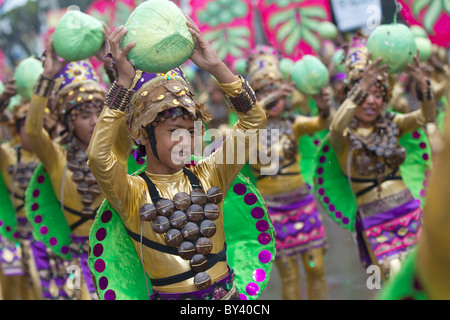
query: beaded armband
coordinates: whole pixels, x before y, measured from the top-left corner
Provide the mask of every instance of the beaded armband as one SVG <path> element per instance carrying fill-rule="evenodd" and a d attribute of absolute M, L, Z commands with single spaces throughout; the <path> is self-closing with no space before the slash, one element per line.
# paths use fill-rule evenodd
<path fill-rule="evenodd" d="M 353 88 L 352 88 L 348 94 L 348 98 L 351 100 L 358 106 L 362 105 L 364 101 L 365 101 L 369 94 L 367 91 L 362 90 L 356 86 Z"/>
<path fill-rule="evenodd" d="M 36 83 L 35 87 L 34 88 L 34 93 L 39 96 L 44 97 L 49 97 L 53 89 L 55 82 L 53 79 L 46 78 L 45 76 L 41 75 Z"/>
<path fill-rule="evenodd" d="M 127 89 L 122 86 L 119 86 L 116 80 L 111 87 L 109 91 L 106 96 L 105 103 L 110 109 L 123 111 L 123 112 L 127 111 L 128 107 L 131 103 L 132 98 L 135 92 L 133 90 Z"/>
<path fill-rule="evenodd" d="M 226 100 L 230 106 L 238 112 L 242 113 L 246 113 L 252 109 L 256 103 L 257 99 L 255 94 L 253 90 L 249 85 L 247 81 L 240 76 L 243 85 L 242 92 L 238 95 L 233 97 L 226 94 L 225 95 Z"/>
<path fill-rule="evenodd" d="M 416 87 L 416 91 L 418 100 L 422 102 L 428 102 L 434 99 L 434 94 L 432 89 L 430 80 L 428 79 L 426 79 L 427 85 L 428 85 L 426 90 L 424 91 L 420 90 L 420 89 L 417 85 Z"/>

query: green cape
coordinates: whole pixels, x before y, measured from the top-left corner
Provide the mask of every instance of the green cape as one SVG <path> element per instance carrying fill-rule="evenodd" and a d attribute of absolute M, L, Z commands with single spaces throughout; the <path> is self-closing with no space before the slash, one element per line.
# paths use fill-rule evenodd
<path fill-rule="evenodd" d="M 329 134 L 322 143 L 315 156 L 314 179 L 314 190 L 321 205 L 329 216 L 337 223 L 341 226 L 350 231 L 355 231 L 354 227 L 357 209 L 357 203 L 350 184 L 347 177 L 343 174 L 333 149 L 329 142 Z M 421 200 L 421 206 L 423 209 L 425 202 L 425 194 L 424 187 L 427 176 L 431 168 L 431 149 L 427 136 L 421 128 L 416 131 L 406 134 L 401 138 L 399 143 L 406 149 L 406 158 L 404 162 L 400 167 L 402 178 L 414 197 Z"/>

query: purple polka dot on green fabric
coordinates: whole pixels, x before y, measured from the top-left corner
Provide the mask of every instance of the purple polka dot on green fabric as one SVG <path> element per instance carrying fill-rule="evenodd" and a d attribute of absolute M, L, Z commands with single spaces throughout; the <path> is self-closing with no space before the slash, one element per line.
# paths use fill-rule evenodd
<path fill-rule="evenodd" d="M 105 300 L 115 300 L 116 298 L 116 294 L 113 290 L 110 290 L 106 291 L 104 296 Z"/>
<path fill-rule="evenodd" d="M 266 279 L 267 275 L 266 272 L 262 269 L 259 268 L 255 270 L 254 269 L 253 276 L 254 281 L 258 282 L 262 282 Z"/>
<path fill-rule="evenodd" d="M 42 175 L 41 175 L 37 177 L 37 182 L 40 184 L 44 182 L 45 181 L 45 177 Z"/>
<path fill-rule="evenodd" d="M 246 293 L 251 296 L 254 296 L 258 294 L 260 290 L 258 284 L 252 282 L 248 284 L 247 283 L 246 289 Z"/>
<path fill-rule="evenodd" d="M 272 255 L 269 250 L 261 250 L 258 255 L 258 258 L 260 262 L 265 264 L 268 263 L 272 260 Z"/>
<path fill-rule="evenodd" d="M 272 238 L 271 238 L 270 234 L 263 232 L 264 233 L 260 233 L 258 237 L 258 242 L 263 245 L 265 245 L 269 244 Z"/>
<path fill-rule="evenodd" d="M 106 266 L 104 261 L 101 259 L 99 259 L 95 261 L 94 265 L 94 269 L 98 272 L 100 273 L 104 271 Z"/>
<path fill-rule="evenodd" d="M 420 138 L 420 133 L 418 131 L 414 131 L 412 134 L 413 138 L 416 139 Z"/>
<path fill-rule="evenodd" d="M 330 212 L 334 212 L 335 210 L 335 206 L 332 204 L 330 204 L 328 208 Z"/>
<path fill-rule="evenodd" d="M 421 142 L 419 145 L 419 146 L 421 149 L 425 149 L 427 146 L 425 142 Z"/>
<path fill-rule="evenodd" d="M 61 253 L 65 255 L 69 253 L 69 247 L 65 245 L 63 247 L 62 245 L 60 252 L 61 250 Z"/>
<path fill-rule="evenodd" d="M 103 253 L 103 251 L 104 249 L 102 244 L 99 243 L 95 245 L 93 249 L 93 253 L 95 257 L 100 257 Z"/>
<path fill-rule="evenodd" d="M 320 166 L 317 170 L 317 174 L 321 175 L 323 172 L 323 168 L 321 167 Z"/>
<path fill-rule="evenodd" d="M 324 181 L 322 177 L 320 177 L 317 179 L 318 185 L 322 185 Z"/>
<path fill-rule="evenodd" d="M 427 196 L 426 195 L 426 190 L 422 189 L 420 192 L 420 196 L 423 197 Z"/>
<path fill-rule="evenodd" d="M 105 290 L 107 288 L 108 284 L 108 279 L 104 276 L 99 279 L 99 286 L 100 290 Z"/>
<path fill-rule="evenodd" d="M 42 226 L 39 230 L 41 231 L 39 232 L 43 235 L 46 235 L 48 232 L 48 228 L 47 226 Z"/>
<path fill-rule="evenodd" d="M 3 222 L 4 221 L 0 220 L 0 227 L 3 226 Z"/>
<path fill-rule="evenodd" d="M 237 183 L 233 188 L 233 191 L 238 195 L 244 195 L 247 191 L 247 189 L 245 185 L 241 183 Z"/>
<path fill-rule="evenodd" d="M 246 295 L 241 293 L 240 296 L 240 300 L 248 300 L 247 296 Z"/>
<path fill-rule="evenodd" d="M 342 223 L 346 225 L 349 223 L 349 218 L 345 217 L 342 218 Z"/>
<path fill-rule="evenodd" d="M 12 229 L 11 226 L 6 226 L 5 229 L 7 232 L 11 232 Z"/>
<path fill-rule="evenodd" d="M 319 161 L 320 163 L 324 163 L 326 159 L 325 156 L 321 156 L 320 158 L 319 156 Z"/>
<path fill-rule="evenodd" d="M 33 189 L 32 196 L 35 198 L 39 197 L 40 193 L 40 190 L 39 189 L 35 189 L 34 191 Z"/>
<path fill-rule="evenodd" d="M 269 223 L 267 221 L 263 220 L 259 220 L 256 224 L 256 227 L 258 231 L 263 232 L 267 231 L 269 228 Z"/>
<path fill-rule="evenodd" d="M 314 143 L 317 147 L 320 143 L 320 141 L 316 139 L 315 141 L 314 139 Z"/>
<path fill-rule="evenodd" d="M 34 217 L 34 221 L 37 225 L 38 224 L 42 223 L 43 219 L 41 215 L 37 215 Z"/>
<path fill-rule="evenodd" d="M 49 244 L 52 246 L 56 246 L 58 242 L 57 238 L 53 237 L 52 236 L 49 240 Z"/>
<path fill-rule="evenodd" d="M 342 212 L 338 211 L 335 212 L 335 217 L 339 219 L 343 218 L 342 217 Z"/>
<path fill-rule="evenodd" d="M 428 160 L 429 159 L 429 155 L 426 153 L 425 152 L 422 156 L 422 157 L 424 160 Z"/>
<path fill-rule="evenodd" d="M 33 203 L 31 206 L 31 210 L 34 211 L 38 210 L 39 206 L 37 203 Z"/>
<path fill-rule="evenodd" d="M 101 221 L 104 223 L 108 223 L 111 220 L 112 216 L 112 212 L 109 210 L 108 210 L 104 212 L 103 213 L 101 217 Z"/>
<path fill-rule="evenodd" d="M 253 193 L 249 193 L 245 195 L 244 200 L 247 205 L 254 205 L 257 201 L 257 196 Z"/>
<path fill-rule="evenodd" d="M 105 228 L 101 228 L 97 230 L 96 235 L 96 239 L 99 241 L 103 241 L 106 237 L 106 235 L 107 233 Z"/>
<path fill-rule="evenodd" d="M 322 149 L 323 152 L 326 153 L 329 151 L 329 146 L 327 145 L 325 145 Z"/>
<path fill-rule="evenodd" d="M 323 199 L 323 202 L 327 204 L 331 201 L 330 200 L 326 195 Z"/>
<path fill-rule="evenodd" d="M 13 238 L 17 239 L 19 237 L 19 233 L 18 232 L 14 232 L 12 236 L 13 236 Z"/>
<path fill-rule="evenodd" d="M 251 213 L 252 217 L 256 219 L 260 219 L 264 217 L 264 209 L 260 207 L 254 207 L 251 211 Z"/>
<path fill-rule="evenodd" d="M 325 191 L 323 188 L 319 188 L 318 190 L 318 194 L 322 196 L 324 195 Z"/>

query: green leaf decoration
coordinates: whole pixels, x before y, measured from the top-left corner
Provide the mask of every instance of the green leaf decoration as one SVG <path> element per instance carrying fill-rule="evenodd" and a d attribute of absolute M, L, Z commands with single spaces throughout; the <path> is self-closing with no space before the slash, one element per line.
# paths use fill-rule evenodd
<path fill-rule="evenodd" d="M 439 1 L 433 1 L 429 7 L 424 17 L 423 25 L 430 35 L 434 34 L 434 32 L 433 28 L 436 21 L 439 16 L 441 15 L 442 11 L 442 3 Z"/>
<path fill-rule="evenodd" d="M 420 13 L 425 6 L 429 5 L 431 1 L 429 0 L 415 0 L 412 6 L 412 10 L 415 17 L 418 17 Z"/>
<path fill-rule="evenodd" d="M 442 5 L 447 14 L 449 14 L 450 16 L 450 1 L 446 0 L 442 0 Z"/>
<path fill-rule="evenodd" d="M 295 47 L 300 41 L 301 40 L 302 32 L 304 29 L 299 26 L 297 26 L 293 31 L 287 38 L 285 44 L 285 49 L 287 53 L 292 54 Z"/>

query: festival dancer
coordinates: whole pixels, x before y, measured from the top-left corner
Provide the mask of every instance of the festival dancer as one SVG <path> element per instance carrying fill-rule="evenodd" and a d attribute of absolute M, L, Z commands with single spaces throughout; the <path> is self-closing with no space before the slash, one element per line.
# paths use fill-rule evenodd
<path fill-rule="evenodd" d="M 26 133 L 43 166 L 41 171 L 32 182 L 34 184 L 27 214 L 32 221 L 37 234 L 42 237 L 42 241 L 56 254 L 52 266 L 54 272 L 65 273 L 65 283 L 59 284 L 53 298 L 70 299 L 98 299 L 87 267 L 88 235 L 97 209 L 104 199 L 98 186 L 86 163 L 87 159 L 86 151 L 105 98 L 105 91 L 99 82 L 91 64 L 87 61 L 69 62 L 58 58 L 50 40 L 47 48 L 44 63 L 44 70 L 35 87 L 35 91 L 25 124 Z M 54 113 L 58 116 L 58 123 L 64 127 L 64 136 L 57 141 L 53 140 L 43 128 L 43 111 L 53 90 L 55 95 Z M 128 137 L 124 134 L 116 153 L 120 161 L 126 166 L 130 144 Z M 73 280 L 67 274 L 69 266 L 76 266 L 82 275 L 80 286 L 76 287 Z M 125 124 L 122 130 L 126 130 Z"/>
<path fill-rule="evenodd" d="M 414 198 L 406 183 L 405 176 L 409 172 L 401 172 L 400 167 L 405 161 L 406 156 L 422 148 L 417 145 L 406 153 L 405 149 L 400 143 L 400 138 L 426 124 L 435 120 L 436 115 L 432 87 L 420 68 L 418 55 L 414 57 L 414 63 L 408 66 L 407 72 L 418 84 L 418 97 L 421 102 L 421 109 L 410 113 L 393 115 L 383 110 L 390 98 L 390 88 L 386 73 L 387 65 L 380 65 L 381 58 L 372 62 L 364 40 L 355 39 L 346 56 L 348 96 L 335 115 L 330 126 L 329 142 L 324 143 L 317 168 L 316 188 L 331 217 L 343 226 L 356 231 L 361 261 L 364 266 L 377 265 L 381 268 L 383 280 L 397 272 L 402 261 L 417 241 L 421 230 L 422 212 L 419 201 Z M 347 190 L 344 185 L 338 191 L 332 177 L 342 177 L 342 172 L 351 186 Z M 340 210 L 336 201 L 355 203 L 355 208 L 349 206 L 347 210 Z M 330 166 L 334 163 L 331 155 L 334 151 L 336 158 L 336 166 Z"/>
<path fill-rule="evenodd" d="M 40 280 L 39 269 L 39 261 L 47 259 L 45 245 L 35 240 L 32 234 L 32 227 L 25 215 L 25 194 L 32 175 L 39 162 L 38 158 L 25 132 L 24 123 L 31 102 L 21 98 L 20 103 L 14 106 L 12 112 L 12 118 L 8 126 L 13 136 L 11 141 L 0 146 L 0 164 L 1 172 L 0 176 L 2 188 L 2 202 L 3 206 L 1 216 L 2 224 L 1 228 L 2 234 L 2 266 L 4 278 L 5 299 L 17 299 L 34 300 L 43 298 L 42 290 L 46 289 Z M 12 79 L 8 83 L 4 92 L 0 97 L 1 113 L 5 109 L 9 101 L 17 92 L 14 84 L 16 79 Z M 46 129 L 51 133 L 53 123 L 47 107 L 44 116 L 46 123 Z"/>
<path fill-rule="evenodd" d="M 299 139 L 302 135 L 314 133 L 326 129 L 328 125 L 329 107 L 329 101 L 324 100 L 319 93 L 315 100 L 318 104 L 319 116 L 311 117 L 299 115 L 281 115 L 286 111 L 286 98 L 292 94 L 293 88 L 292 84 L 284 82 L 279 67 L 280 56 L 273 48 L 265 46 L 259 46 L 249 55 L 248 66 L 248 79 L 258 98 L 264 108 L 268 118 L 267 130 L 280 130 L 279 142 L 269 147 L 272 153 L 277 147 L 279 151 L 279 168 L 274 175 L 261 175 L 261 164 L 249 163 L 257 177 L 257 186 L 265 201 L 276 231 L 276 245 L 277 249 L 276 264 L 279 271 L 282 284 L 282 297 L 286 300 L 300 300 L 300 287 L 298 253 L 300 256 L 307 276 L 308 292 L 308 298 L 312 300 L 325 299 L 327 294 L 324 261 L 326 241 L 326 233 L 309 186 L 305 183 L 299 168 L 300 155 L 297 148 Z"/>
<path fill-rule="evenodd" d="M 434 156 L 433 167 L 427 191 L 427 200 L 424 210 L 426 221 L 423 225 L 423 231 L 416 247 L 406 259 L 399 273 L 393 279 L 389 280 L 378 296 L 382 300 L 450 300 L 450 276 L 448 270 L 450 260 L 449 249 L 450 239 L 448 214 L 447 210 L 450 198 L 450 169 L 448 161 L 450 154 L 450 118 L 446 117 L 441 148 Z"/>
<path fill-rule="evenodd" d="M 202 106 L 196 103 L 181 70 L 177 68 L 164 74 L 151 74 L 136 70 L 126 58 L 135 42 L 120 50 L 120 40 L 129 31 L 122 26 L 113 31 L 109 38 L 113 58 L 119 72 L 119 77 L 108 93 L 104 109 L 97 124 L 88 150 L 89 166 L 108 202 L 120 216 L 142 264 L 140 274 L 143 267 L 152 287 L 149 299 L 240 299 L 233 280 L 234 274 L 227 264 L 224 228 L 224 214 L 222 210 L 222 200 L 242 167 L 235 159 L 226 159 L 229 152 L 227 142 L 236 150 L 249 152 L 249 143 L 242 139 L 227 138 L 217 151 L 187 169 L 184 164 L 192 153 L 194 134 L 194 120 L 209 121 L 211 117 Z M 193 21 L 188 17 L 187 25 L 195 40 L 194 51 L 190 58 L 199 68 L 209 72 L 216 78 L 230 103 L 238 112 L 239 120 L 235 128 L 245 132 L 256 131 L 265 126 L 265 114 L 257 102 L 252 89 L 242 77 L 234 75 L 219 58 Z M 118 136 L 117 125 L 128 118 L 132 138 L 139 146 L 140 152 L 147 154 L 147 170 L 138 176 L 128 175 L 125 169 L 117 161 L 111 148 Z M 206 200 L 213 210 L 196 210 L 192 203 L 202 205 Z M 189 132 L 189 136 L 172 141 L 173 132 Z M 99 279 L 99 288 L 107 285 Z M 95 266 L 103 270 L 101 261 Z M 92 254 L 97 255 L 95 247 Z"/>

